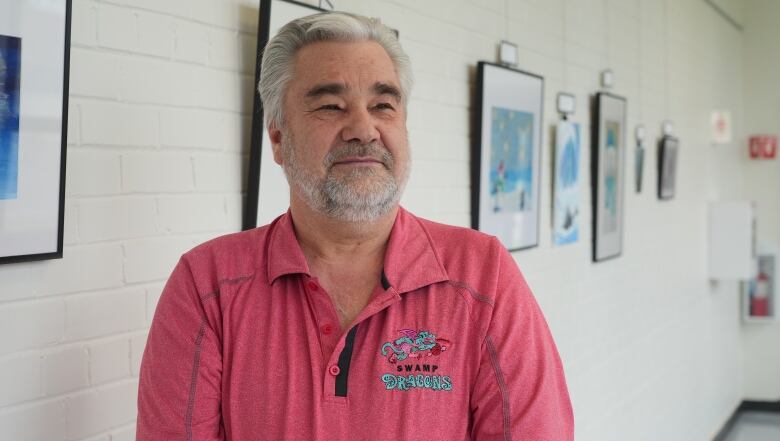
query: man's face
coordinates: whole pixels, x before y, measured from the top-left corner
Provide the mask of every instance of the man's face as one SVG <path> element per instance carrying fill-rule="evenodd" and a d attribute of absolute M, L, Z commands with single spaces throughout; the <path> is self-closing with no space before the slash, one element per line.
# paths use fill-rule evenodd
<path fill-rule="evenodd" d="M 400 83 L 393 64 L 386 52 L 378 43 L 368 41 L 355 43 L 325 42 L 311 44 L 299 50 L 295 57 L 294 72 L 284 98 L 284 128 L 272 127 L 268 129 L 273 145 L 275 161 L 283 167 L 293 192 L 315 210 L 337 219 L 348 221 L 373 220 L 385 214 L 397 204 L 407 178 L 410 164 L 405 108 L 402 102 Z"/>

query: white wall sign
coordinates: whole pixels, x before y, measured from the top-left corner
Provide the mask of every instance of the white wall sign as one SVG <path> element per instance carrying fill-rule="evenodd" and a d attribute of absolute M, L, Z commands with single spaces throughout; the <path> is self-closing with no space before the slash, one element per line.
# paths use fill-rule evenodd
<path fill-rule="evenodd" d="M 715 144 L 728 144 L 732 142 L 732 128 L 730 111 L 726 110 L 716 110 L 711 112 L 711 141 Z"/>

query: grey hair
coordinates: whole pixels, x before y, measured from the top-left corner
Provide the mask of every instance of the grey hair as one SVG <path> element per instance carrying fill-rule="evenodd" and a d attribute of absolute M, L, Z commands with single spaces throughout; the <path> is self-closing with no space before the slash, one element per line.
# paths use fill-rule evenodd
<path fill-rule="evenodd" d="M 309 44 L 328 41 L 349 42 L 374 41 L 383 47 L 393 63 L 399 79 L 403 104 L 407 104 L 413 81 L 410 60 L 402 48 L 394 31 L 382 23 L 379 19 L 341 12 L 324 12 L 293 20 L 282 27 L 277 35 L 270 40 L 264 49 L 262 60 L 261 77 L 257 87 L 263 104 L 265 127 L 272 125 L 283 128 L 283 102 L 288 83 L 293 76 L 294 58 L 298 50 Z"/>

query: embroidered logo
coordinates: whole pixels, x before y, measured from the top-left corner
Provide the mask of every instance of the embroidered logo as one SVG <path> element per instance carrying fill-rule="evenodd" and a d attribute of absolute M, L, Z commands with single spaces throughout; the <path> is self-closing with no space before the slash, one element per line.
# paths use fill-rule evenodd
<path fill-rule="evenodd" d="M 452 389 L 451 377 L 435 374 L 440 366 L 430 363 L 424 363 L 432 357 L 438 357 L 451 345 L 449 340 L 441 338 L 428 331 L 416 331 L 412 329 L 403 329 L 398 331 L 402 337 L 383 344 L 380 351 L 382 356 L 390 363 L 396 366 L 396 374 L 386 373 L 380 377 L 387 390 L 399 390 L 404 391 L 416 388 L 447 391 Z"/>

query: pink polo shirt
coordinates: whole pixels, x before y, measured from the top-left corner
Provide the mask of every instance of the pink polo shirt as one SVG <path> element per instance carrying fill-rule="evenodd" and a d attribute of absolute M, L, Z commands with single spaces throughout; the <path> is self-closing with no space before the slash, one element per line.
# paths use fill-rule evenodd
<path fill-rule="evenodd" d="M 496 239 L 472 230 L 429 222 L 400 209 L 389 239 L 382 275 L 367 306 L 343 333 L 331 299 L 308 270 L 289 212 L 267 226 L 215 239 L 186 252 L 170 277 L 158 304 L 141 366 L 137 440 L 468 440 L 564 441 L 573 439 L 573 415 L 560 358 L 545 321 L 513 258 Z"/>

